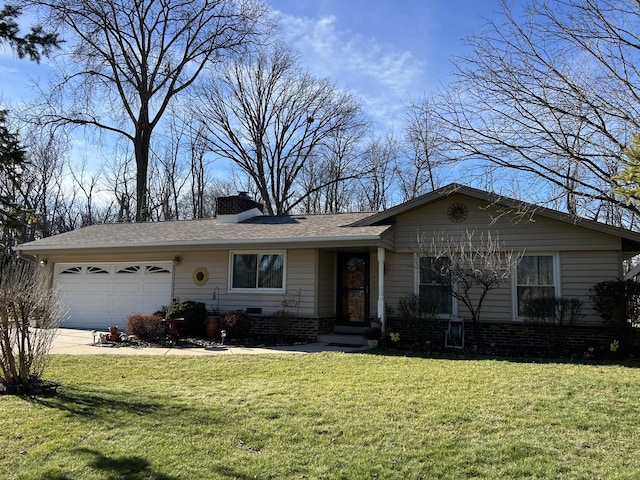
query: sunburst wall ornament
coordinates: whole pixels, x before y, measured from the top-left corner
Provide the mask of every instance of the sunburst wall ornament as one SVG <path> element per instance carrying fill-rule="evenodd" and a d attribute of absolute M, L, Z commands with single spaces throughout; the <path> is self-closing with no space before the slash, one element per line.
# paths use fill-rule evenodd
<path fill-rule="evenodd" d="M 195 285 L 202 286 L 206 284 L 208 280 L 209 276 L 208 271 L 205 267 L 199 267 L 194 270 L 193 275 L 193 282 Z"/>
<path fill-rule="evenodd" d="M 450 205 L 447 211 L 447 216 L 451 222 L 458 223 L 463 221 L 467 219 L 468 213 L 468 209 L 466 205 L 462 203 L 455 203 Z"/>

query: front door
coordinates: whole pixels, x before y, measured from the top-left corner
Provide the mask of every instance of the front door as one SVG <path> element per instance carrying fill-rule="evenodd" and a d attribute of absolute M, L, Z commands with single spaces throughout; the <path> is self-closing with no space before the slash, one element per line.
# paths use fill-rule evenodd
<path fill-rule="evenodd" d="M 360 253 L 341 253 L 338 255 L 337 308 L 337 322 L 340 325 L 353 326 L 366 326 L 369 315 L 369 255 Z"/>

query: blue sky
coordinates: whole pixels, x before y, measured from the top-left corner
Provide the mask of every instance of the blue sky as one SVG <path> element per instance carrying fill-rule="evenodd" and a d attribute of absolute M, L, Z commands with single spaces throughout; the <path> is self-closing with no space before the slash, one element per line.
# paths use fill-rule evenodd
<path fill-rule="evenodd" d="M 315 75 L 332 77 L 341 87 L 352 90 L 363 98 L 366 110 L 378 125 L 398 130 L 403 108 L 412 99 L 416 99 L 437 88 L 439 84 L 448 82 L 453 68 L 450 60 L 452 55 L 460 55 L 466 51 L 464 38 L 480 30 L 487 20 L 498 18 L 503 6 L 499 0 L 270 0 L 271 7 L 278 12 L 287 42 L 300 51 L 304 65 Z"/>
<path fill-rule="evenodd" d="M 286 41 L 301 53 L 304 66 L 317 76 L 329 76 L 343 88 L 350 89 L 363 98 L 366 110 L 380 126 L 395 127 L 402 108 L 410 99 L 415 99 L 432 90 L 441 82 L 447 83 L 451 71 L 450 56 L 464 52 L 463 38 L 479 30 L 487 18 L 495 17 L 502 9 L 500 0 L 266 0 L 278 14 Z M 12 104 L 32 95 L 28 87 L 31 78 L 46 80 L 46 61 L 40 66 L 26 60 L 18 60 L 7 47 L 0 47 L 0 101 Z"/>

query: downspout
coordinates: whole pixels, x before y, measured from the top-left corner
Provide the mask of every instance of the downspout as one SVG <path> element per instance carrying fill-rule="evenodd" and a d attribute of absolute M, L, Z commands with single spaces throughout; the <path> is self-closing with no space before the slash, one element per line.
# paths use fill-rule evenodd
<path fill-rule="evenodd" d="M 379 246 L 377 250 L 378 268 L 378 293 L 377 312 L 380 319 L 381 325 L 381 335 L 384 336 L 386 321 L 384 287 L 385 261 L 385 249 Z"/>

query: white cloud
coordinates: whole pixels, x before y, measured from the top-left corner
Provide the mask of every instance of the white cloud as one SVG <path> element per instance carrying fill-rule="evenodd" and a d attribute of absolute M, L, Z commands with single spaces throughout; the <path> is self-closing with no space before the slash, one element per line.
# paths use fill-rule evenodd
<path fill-rule="evenodd" d="M 340 86 L 355 92 L 363 99 L 368 113 L 376 122 L 388 126 L 394 123 L 408 101 L 409 97 L 419 95 L 424 91 L 425 75 L 425 65 L 409 51 L 401 50 L 394 46 L 380 43 L 377 39 L 337 28 L 337 17 L 327 16 L 316 18 L 290 16 L 279 12 L 278 17 L 283 28 L 283 34 L 286 42 L 302 53 L 302 62 L 314 75 L 331 77 Z"/>

